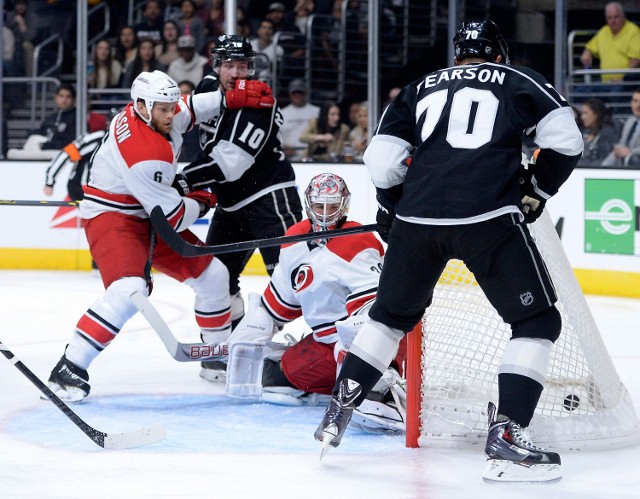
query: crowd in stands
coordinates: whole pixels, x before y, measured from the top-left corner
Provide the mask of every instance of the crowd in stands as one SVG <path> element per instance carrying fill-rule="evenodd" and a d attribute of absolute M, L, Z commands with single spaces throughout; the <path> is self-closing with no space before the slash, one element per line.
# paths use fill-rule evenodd
<path fill-rule="evenodd" d="M 354 0 L 287 0 L 272 2 L 268 0 L 238 0 L 237 33 L 250 39 L 252 47 L 258 53 L 256 76 L 272 84 L 276 82 L 281 89 L 278 98 L 286 121 L 282 129 L 285 152 L 294 161 L 360 161 L 369 141 L 368 108 L 363 92 L 346 92 L 344 102 L 334 102 L 315 94 L 305 76 L 305 60 L 312 55 L 306 40 L 309 16 L 316 15 L 340 17 L 345 6 L 348 43 L 363 48 L 364 60 L 353 57 L 348 60 L 349 71 L 366 70 L 366 4 Z M 125 14 L 129 6 L 128 0 L 89 0 L 90 6 L 105 2 L 109 4 L 113 24 L 110 33 L 93 43 L 90 50 L 87 76 L 91 99 L 103 103 L 93 105 L 94 110 L 107 114 L 111 107 L 109 100 L 122 100 L 127 94 L 110 93 L 109 89 L 128 89 L 140 71 L 163 70 L 182 85 L 195 87 L 210 70 L 210 53 L 216 37 L 225 32 L 225 0 L 147 0 L 135 18 L 139 20 L 128 25 Z M 3 39 L 3 71 L 6 76 L 32 76 L 34 46 L 52 32 L 60 33 L 69 46 L 75 46 L 73 31 L 74 7 L 68 8 L 67 3 L 42 0 L 5 0 Z M 611 1 L 604 6 L 605 24 L 587 44 L 580 58 L 585 68 L 598 67 L 605 69 L 640 67 L 640 28 L 628 19 L 620 3 Z M 606 160 L 611 164 L 635 164 L 632 153 L 626 160 L 610 155 L 625 137 L 632 126 L 612 119 L 607 105 L 610 101 L 607 96 L 590 97 L 584 94 L 576 103 L 577 118 L 584 132 L 585 150 L 581 165 L 596 165 Z M 603 75 L 598 89 L 615 89 L 622 75 Z M 21 94 L 14 86 L 5 85 L 5 103 L 20 102 Z M 395 86 L 382 104 L 382 110 L 401 89 Z M 628 103 L 633 86 L 625 89 L 623 101 Z M 280 71 L 277 75 L 272 74 L 275 60 Z M 333 56 L 328 54 L 328 68 Z"/>

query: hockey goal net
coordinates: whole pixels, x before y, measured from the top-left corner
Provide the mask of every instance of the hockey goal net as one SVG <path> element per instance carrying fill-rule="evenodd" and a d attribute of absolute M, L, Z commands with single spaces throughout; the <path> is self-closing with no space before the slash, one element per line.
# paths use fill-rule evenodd
<path fill-rule="evenodd" d="M 497 402 L 497 381 L 500 359 L 510 336 L 510 327 L 504 323 L 485 297 L 470 271 L 459 261 L 450 261 L 436 288 L 432 304 L 427 310 L 423 320 L 409 336 L 407 369 L 408 387 L 407 410 L 407 447 L 428 446 L 453 447 L 484 446 L 487 433 L 487 401 Z M 618 375 L 567 259 L 549 215 L 545 214 L 530 228 L 552 276 L 559 298 L 557 305 L 563 319 L 562 333 L 553 348 L 546 384 L 529 430 L 534 442 L 554 450 L 575 450 L 615 448 L 640 442 L 640 425 L 631 399 Z"/>

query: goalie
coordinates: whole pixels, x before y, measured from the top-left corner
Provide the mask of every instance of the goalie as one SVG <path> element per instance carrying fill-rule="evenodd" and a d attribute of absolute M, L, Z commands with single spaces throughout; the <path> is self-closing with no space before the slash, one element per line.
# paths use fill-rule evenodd
<path fill-rule="evenodd" d="M 346 221 L 351 195 L 344 180 L 335 174 L 325 173 L 312 178 L 304 194 L 304 203 L 308 218 L 289 228 L 287 235 L 318 231 L 318 240 L 282 246 L 278 263 L 262 296 L 251 294 L 247 313 L 232 334 L 229 341 L 230 356 L 227 375 L 227 392 L 229 396 L 257 398 L 266 402 L 292 405 L 317 404 L 324 395 L 327 402 L 343 358 L 357 332 L 366 319 L 368 308 L 375 300 L 384 252 L 382 245 L 374 235 L 366 233 L 331 239 L 330 231 L 337 228 L 358 226 L 358 222 Z M 406 351 L 402 348 L 370 396 L 356 411 L 351 423 L 370 431 L 405 431 L 405 398 L 404 381 L 400 376 Z M 313 332 L 286 349 L 272 349 L 271 338 L 282 325 L 302 316 Z"/>

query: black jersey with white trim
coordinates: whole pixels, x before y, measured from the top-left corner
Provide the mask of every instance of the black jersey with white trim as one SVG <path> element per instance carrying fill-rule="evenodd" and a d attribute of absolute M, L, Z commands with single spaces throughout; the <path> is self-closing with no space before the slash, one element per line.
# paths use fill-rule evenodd
<path fill-rule="evenodd" d="M 231 211 L 241 208 L 261 196 L 278 189 L 295 186 L 295 174 L 292 166 L 283 153 L 279 136 L 279 130 L 284 120 L 277 105 L 270 109 L 243 108 L 236 110 L 226 110 L 214 120 L 200 124 L 200 145 L 203 151 L 203 157 L 186 166 L 183 171 L 193 188 L 203 188 L 208 187 L 216 194 L 219 206 Z M 217 78 L 211 75 L 201 82 L 196 92 L 210 90 L 218 85 Z"/>
<path fill-rule="evenodd" d="M 395 209 L 398 217 L 409 222 L 435 224 L 460 224 L 477 222 L 512 212 L 520 213 L 521 200 L 519 178 L 523 131 L 536 128 L 536 141 L 544 158 L 535 173 L 538 187 L 543 197 L 551 197 L 570 175 L 582 152 L 583 142 L 569 105 L 541 75 L 530 69 L 494 63 L 480 63 L 446 68 L 427 75 L 407 86 L 384 112 L 373 138 L 365 153 L 365 162 L 378 189 L 403 193 Z M 406 157 L 413 155 L 410 165 L 406 166 Z"/>

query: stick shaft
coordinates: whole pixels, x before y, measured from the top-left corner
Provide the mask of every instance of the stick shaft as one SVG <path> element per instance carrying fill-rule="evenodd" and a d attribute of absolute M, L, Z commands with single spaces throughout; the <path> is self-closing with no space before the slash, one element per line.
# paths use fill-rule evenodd
<path fill-rule="evenodd" d="M 78 206 L 78 201 L 66 201 L 32 200 L 0 200 L 0 206 L 39 206 L 50 207 L 73 206 Z"/>
<path fill-rule="evenodd" d="M 219 254 L 268 247 L 279 246 L 296 242 L 310 241 L 329 237 L 332 238 L 377 230 L 377 225 L 373 224 L 333 230 L 323 233 L 314 232 L 290 236 L 286 236 L 210 246 L 202 246 L 191 244 L 184 240 L 169 223 L 161 208 L 157 206 L 151 210 L 150 219 L 155 230 L 161 239 L 178 254 L 185 257 L 196 257 L 204 255 Z"/>

